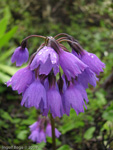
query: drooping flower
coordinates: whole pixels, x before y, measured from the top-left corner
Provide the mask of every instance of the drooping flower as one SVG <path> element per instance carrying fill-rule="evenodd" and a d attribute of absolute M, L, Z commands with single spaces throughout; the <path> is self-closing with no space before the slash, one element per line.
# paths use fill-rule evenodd
<path fill-rule="evenodd" d="M 78 78 L 77 78 L 79 82 L 83 85 L 85 89 L 88 88 L 88 84 L 91 84 L 94 88 L 96 85 L 96 81 L 98 81 L 98 79 L 93 71 L 92 71 L 88 68 L 84 70 L 82 74 L 78 75 Z"/>
<path fill-rule="evenodd" d="M 43 117 L 45 118 L 39 118 L 37 122 L 36 122 L 30 126 L 29 126 L 31 133 L 29 137 L 29 139 L 30 139 L 34 142 L 39 143 L 43 141 L 46 142 L 46 138 L 47 136 L 52 137 L 52 131 L 50 121 L 48 117 L 47 118 Z M 61 134 L 55 127 L 55 136 L 58 138 Z"/>
<path fill-rule="evenodd" d="M 30 85 L 33 80 L 34 76 L 33 72 L 30 70 L 29 66 L 26 67 L 21 69 L 16 72 L 6 84 L 8 85 L 6 86 L 10 86 L 11 85 L 13 90 L 17 90 L 19 94 L 24 92 L 26 88 Z"/>
<path fill-rule="evenodd" d="M 21 45 L 20 47 L 16 48 L 12 56 L 11 61 L 12 63 L 16 62 L 16 66 L 21 66 L 22 64 L 27 62 L 29 57 L 29 53 L 27 48 L 25 47 L 24 49 Z"/>
<path fill-rule="evenodd" d="M 35 130 L 38 126 L 40 122 L 40 118 L 39 117 L 38 121 L 29 126 L 30 130 L 31 131 Z"/>
<path fill-rule="evenodd" d="M 42 142 L 46 142 L 46 138 L 43 128 L 42 130 L 38 129 L 34 130 L 33 130 L 28 138 L 32 140 L 34 142 L 38 143 Z"/>
<path fill-rule="evenodd" d="M 75 88 L 79 90 L 79 93 L 81 93 L 83 99 L 88 103 L 89 100 L 88 99 L 86 91 L 83 85 L 79 83 L 79 82 L 75 80 L 74 83 Z"/>
<path fill-rule="evenodd" d="M 48 75 L 53 67 L 54 74 L 55 73 L 56 75 L 59 71 L 59 59 L 58 55 L 54 50 L 54 49 L 48 46 L 44 46 L 37 54 L 33 60 L 30 66 L 31 70 L 33 70 L 39 66 L 40 64 L 39 74 L 43 74 Z"/>
<path fill-rule="evenodd" d="M 87 69 L 87 65 L 86 65 L 75 56 L 72 54 L 68 52 L 66 52 L 61 49 L 60 54 L 59 52 L 59 56 L 60 64 L 62 68 L 64 73 L 67 77 L 67 78 L 70 82 L 71 78 L 74 78 L 83 72 L 86 67 Z"/>
<path fill-rule="evenodd" d="M 62 102 L 61 97 L 59 93 L 55 87 L 51 87 L 47 92 L 47 109 L 45 109 L 43 115 L 47 116 L 50 109 L 50 112 L 54 118 L 58 116 L 59 117 L 63 116 L 62 115 Z"/>
<path fill-rule="evenodd" d="M 23 98 L 21 103 L 22 107 L 24 104 L 26 108 L 27 107 L 29 108 L 34 106 L 35 107 L 38 109 L 40 109 L 40 103 L 43 103 L 43 109 L 47 108 L 46 93 L 46 91 L 44 87 L 39 80 L 40 79 L 36 79 L 26 90 L 23 95 Z"/>
<path fill-rule="evenodd" d="M 71 82 L 69 86 L 64 93 L 63 98 L 63 103 L 65 112 L 68 116 L 70 113 L 70 108 L 72 108 L 76 111 L 77 115 L 81 112 L 84 112 L 84 107 L 83 107 L 84 105 L 86 109 L 87 108 L 84 101 L 82 94 L 80 92 L 76 87 L 77 86 L 74 86 Z"/>
<path fill-rule="evenodd" d="M 51 125 L 52 124 L 48 123 L 46 129 L 46 134 L 47 136 L 52 137 L 52 132 Z M 55 127 L 55 135 L 58 139 L 61 134 Z"/>
<path fill-rule="evenodd" d="M 80 53 L 78 55 L 73 49 L 73 53 L 83 62 L 88 66 L 89 66 L 89 67 L 92 71 L 98 75 L 101 73 L 99 72 L 103 72 L 103 69 L 101 68 L 105 68 L 105 64 L 102 62 L 100 60 L 95 54 L 91 53 L 88 52 L 84 50 Z"/>

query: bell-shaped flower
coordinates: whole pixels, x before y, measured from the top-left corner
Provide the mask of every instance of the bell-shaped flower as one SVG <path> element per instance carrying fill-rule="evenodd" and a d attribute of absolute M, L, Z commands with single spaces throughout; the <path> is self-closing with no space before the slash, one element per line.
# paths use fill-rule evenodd
<path fill-rule="evenodd" d="M 32 131 L 31 132 L 30 136 L 28 138 L 32 140 L 34 142 L 38 143 L 42 142 L 46 142 L 46 136 L 44 130 L 42 129 L 36 128 L 38 129 L 36 129 Z"/>
<path fill-rule="evenodd" d="M 52 137 L 52 132 L 51 125 L 52 124 L 48 123 L 46 129 L 46 134 L 47 136 Z M 55 127 L 55 135 L 58 139 L 61 134 Z"/>
<path fill-rule="evenodd" d="M 60 64 L 63 70 L 65 75 L 66 75 L 68 80 L 71 80 L 71 78 L 76 78 L 74 77 L 79 75 L 77 74 L 81 74 L 84 70 L 86 67 L 87 69 L 87 65 L 85 64 L 75 56 L 71 53 L 64 51 L 61 49 L 59 53 L 59 58 Z"/>
<path fill-rule="evenodd" d="M 11 61 L 12 63 L 16 62 L 16 66 L 21 66 L 22 64 L 27 62 L 29 57 L 29 53 L 27 48 L 22 48 L 21 46 L 17 48 L 16 48 L 12 56 Z"/>
<path fill-rule="evenodd" d="M 13 90 L 17 90 L 19 94 L 24 92 L 27 87 L 32 83 L 34 76 L 33 72 L 30 70 L 29 66 L 26 67 L 21 69 L 16 72 L 6 84 L 8 85 L 6 86 L 10 86 L 11 85 Z"/>
<path fill-rule="evenodd" d="M 39 125 L 40 121 L 38 119 L 38 121 L 29 126 L 30 130 L 31 131 L 35 130 Z"/>
<path fill-rule="evenodd" d="M 21 104 L 22 106 L 25 105 L 25 107 L 33 107 L 33 106 L 37 108 L 37 109 L 42 109 L 42 108 L 40 108 L 40 103 L 44 104 L 43 105 L 43 110 L 44 109 L 47 108 L 46 93 L 46 91 L 44 87 L 38 79 L 36 79 L 26 90 L 23 95 L 23 98 Z"/>
<path fill-rule="evenodd" d="M 47 92 L 47 109 L 44 110 L 43 115 L 46 116 L 48 115 L 49 109 L 51 114 L 52 114 L 53 118 L 58 117 L 56 116 L 61 117 L 62 115 L 62 104 L 61 95 L 60 94 L 54 86 L 50 87 L 50 88 Z"/>
<path fill-rule="evenodd" d="M 79 81 L 74 81 L 74 85 L 76 89 L 78 89 L 82 96 L 84 100 L 88 103 L 89 99 L 88 101 L 87 93 L 83 85 L 78 82 Z"/>
<path fill-rule="evenodd" d="M 72 49 L 72 53 L 76 56 L 83 62 L 88 66 L 89 66 L 89 67 L 92 71 L 98 75 L 99 75 L 100 72 L 103 72 L 103 69 L 101 68 L 105 68 L 105 64 L 102 62 L 101 61 L 95 54 L 91 53 L 90 53 L 86 51 L 85 50 L 80 53 L 82 54 L 78 54 L 73 50 Z"/>
<path fill-rule="evenodd" d="M 49 118 L 48 117 L 42 118 L 42 117 L 38 119 L 38 121 L 33 124 L 29 126 L 31 133 L 29 137 L 29 139 L 30 139 L 35 142 L 39 143 L 43 141 L 46 142 L 46 138 L 47 136 L 52 137 L 52 130 Z M 58 138 L 61 134 L 55 127 L 55 136 Z"/>
<path fill-rule="evenodd" d="M 69 86 L 64 93 L 63 98 L 63 104 L 65 111 L 65 112 L 68 116 L 70 113 L 70 108 L 72 108 L 76 111 L 77 115 L 81 112 L 84 112 L 84 107 L 82 106 L 85 106 L 87 108 L 83 99 L 83 97 L 79 90 L 80 89 L 77 89 L 71 82 Z"/>
<path fill-rule="evenodd" d="M 96 81 L 98 81 L 98 78 L 97 78 L 95 73 L 88 68 L 84 70 L 82 74 L 78 75 L 78 78 L 77 78 L 80 84 L 81 83 L 84 87 L 85 89 L 88 88 L 88 83 L 95 87 L 96 85 Z"/>
<path fill-rule="evenodd" d="M 56 75 L 59 71 L 59 59 L 58 55 L 54 50 L 54 49 L 48 46 L 44 46 L 36 55 L 32 62 L 30 66 L 31 70 L 33 70 L 39 66 L 40 64 L 39 73 L 39 74 L 43 74 L 48 75 L 53 67 L 53 70 L 55 74 Z"/>

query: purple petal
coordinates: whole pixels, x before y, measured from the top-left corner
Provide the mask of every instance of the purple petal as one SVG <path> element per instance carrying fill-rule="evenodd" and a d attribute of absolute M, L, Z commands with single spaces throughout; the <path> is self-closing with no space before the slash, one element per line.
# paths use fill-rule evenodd
<path fill-rule="evenodd" d="M 55 135 L 58 139 L 61 134 L 55 127 Z"/>
<path fill-rule="evenodd" d="M 46 128 L 46 134 L 47 136 L 52 137 L 52 133 L 51 124 L 48 124 Z M 55 135 L 58 139 L 61 134 L 55 127 Z"/>
<path fill-rule="evenodd" d="M 48 102 L 47 106 L 47 110 L 46 108 L 43 114 L 43 115 L 47 116 L 49 109 L 50 111 L 52 114 L 52 115 L 54 118 L 58 116 L 59 117 L 61 117 L 62 113 L 62 104 L 61 97 L 58 91 L 53 87 L 47 91 L 47 104 Z"/>
<path fill-rule="evenodd" d="M 21 66 L 22 64 L 27 62 L 29 57 L 29 53 L 27 48 L 22 48 L 21 46 L 17 48 L 16 49 L 13 54 L 11 60 L 12 63 L 16 62 L 16 66 Z"/>
<path fill-rule="evenodd" d="M 75 112 L 76 110 L 77 116 L 80 112 L 84 112 L 84 110 L 83 106 L 87 107 L 86 106 L 85 103 L 81 94 L 79 90 L 75 88 L 73 84 L 70 84 L 70 85 L 65 92 L 63 97 L 64 99 L 64 104 L 63 102 L 65 110 L 65 111 L 68 116 L 70 112 L 70 109 L 71 107 L 74 108 Z"/>
<path fill-rule="evenodd" d="M 14 74 L 11 79 L 7 82 L 7 86 L 11 85 L 13 90 L 17 90 L 19 94 L 24 92 L 26 88 L 30 85 L 34 78 L 32 77 L 34 76 L 32 72 L 29 68 L 29 66 L 26 67 L 21 69 Z"/>
<path fill-rule="evenodd" d="M 44 131 L 45 130 L 41 130 L 39 134 L 39 140 L 38 138 L 37 143 L 39 143 L 43 141 L 44 142 L 46 142 L 46 135 Z"/>
<path fill-rule="evenodd" d="M 43 64 L 40 66 L 39 72 L 40 76 L 42 74 L 48 75 L 50 72 L 53 66 L 51 62 L 50 57 L 48 57 L 47 61 Z"/>
<path fill-rule="evenodd" d="M 31 70 L 33 70 L 39 66 L 40 64 L 40 74 L 44 74 L 48 75 L 52 68 L 54 68 L 54 72 L 56 75 L 59 70 L 59 59 L 58 54 L 50 47 L 46 46 L 42 48 L 37 54 L 33 60 L 30 66 Z"/>
<path fill-rule="evenodd" d="M 75 82 L 75 88 L 78 89 L 81 94 L 84 100 L 85 99 L 87 103 L 89 101 L 87 95 L 85 88 L 81 85 L 83 84 L 81 84 L 76 81 Z"/>
<path fill-rule="evenodd" d="M 40 141 L 39 140 L 39 129 L 32 131 L 29 137 L 28 138 L 32 140 L 34 142 Z"/>
<path fill-rule="evenodd" d="M 38 126 L 39 124 L 38 120 L 37 122 L 36 122 L 29 126 L 30 130 L 31 131 L 35 130 Z"/>
<path fill-rule="evenodd" d="M 88 83 L 95 87 L 96 85 L 96 81 L 98 81 L 98 79 L 95 74 L 96 73 L 92 72 L 88 67 L 87 69 L 85 69 L 83 73 L 79 75 L 78 74 L 78 79 L 79 83 L 81 83 L 84 87 L 85 89 L 88 88 Z"/>
<path fill-rule="evenodd" d="M 23 98 L 21 103 L 22 107 L 24 104 L 26 108 L 27 107 L 30 108 L 28 107 L 33 107 L 33 106 L 37 108 L 37 109 L 41 107 L 39 107 L 41 102 L 41 100 L 44 104 L 43 109 L 47 107 L 46 96 L 46 91 L 43 85 L 37 80 L 35 81 L 28 87 L 23 95 Z"/>
<path fill-rule="evenodd" d="M 68 80 L 71 80 L 71 77 L 76 78 L 74 77 L 79 75 L 77 74 L 81 74 L 87 66 L 88 65 L 86 65 L 75 56 L 72 54 L 68 52 L 66 52 L 62 50 L 59 54 L 59 56 L 60 64 L 64 72 L 67 77 Z"/>
<path fill-rule="evenodd" d="M 99 75 L 100 72 L 103 72 L 103 69 L 101 68 L 105 68 L 105 64 L 102 62 L 100 60 L 95 54 L 87 52 L 88 51 L 84 51 L 84 54 L 82 55 L 82 59 L 81 59 L 84 63 L 88 65 L 90 69 L 98 75 Z"/>
<path fill-rule="evenodd" d="M 84 50 L 81 54 L 78 54 L 73 50 L 72 49 L 72 53 L 76 56 L 82 61 L 89 66 L 89 67 L 92 71 L 98 75 L 99 75 L 100 72 L 103 72 L 103 69 L 101 68 L 105 68 L 105 64 L 102 62 L 101 61 L 95 54 L 91 53 L 88 52 Z"/>

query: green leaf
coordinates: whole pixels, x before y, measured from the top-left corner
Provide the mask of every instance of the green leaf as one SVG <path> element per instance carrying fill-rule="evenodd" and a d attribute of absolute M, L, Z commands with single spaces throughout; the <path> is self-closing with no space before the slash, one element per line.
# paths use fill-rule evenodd
<path fill-rule="evenodd" d="M 93 136 L 93 134 L 96 128 L 94 127 L 89 128 L 86 132 L 85 131 L 84 137 L 87 141 L 88 140 L 92 138 Z"/>
<path fill-rule="evenodd" d="M 3 53 L 2 54 L 0 58 L 0 62 L 5 61 L 6 61 L 7 58 L 14 52 L 15 48 L 14 46 L 13 48 L 11 48 Z"/>
<path fill-rule="evenodd" d="M 8 22 L 8 18 L 6 17 L 4 17 L 0 22 L 0 38 L 3 36 L 6 30 Z"/>
<path fill-rule="evenodd" d="M 10 75 L 14 75 L 14 73 L 16 73 L 18 69 L 14 67 L 9 66 L 1 64 L 0 65 L 0 70 L 2 70 L 4 72 L 9 74 Z"/>
<path fill-rule="evenodd" d="M 17 136 L 17 138 L 21 140 L 25 140 L 27 137 L 27 135 L 29 131 L 27 130 L 23 130 L 19 132 Z"/>
<path fill-rule="evenodd" d="M 0 81 L 4 83 L 7 82 L 10 78 L 11 77 L 1 72 L 0 73 Z"/>
<path fill-rule="evenodd" d="M 8 120 L 12 122 L 13 120 L 9 114 L 7 113 L 9 112 L 2 111 L 1 116 L 4 120 Z"/>
<path fill-rule="evenodd" d="M 29 147 L 31 147 L 31 149 L 36 150 L 43 150 L 44 146 L 45 148 L 46 143 L 44 142 L 42 142 L 38 144 L 33 144 Z"/>
<path fill-rule="evenodd" d="M 52 138 L 50 137 L 45 138 L 47 139 L 47 142 L 52 144 Z"/>
<path fill-rule="evenodd" d="M 24 125 L 30 125 L 34 123 L 36 121 L 33 119 L 29 119 L 21 121 L 21 124 Z"/>
<path fill-rule="evenodd" d="M 71 149 L 69 145 L 64 145 L 57 149 L 58 150 L 72 150 L 72 147 Z"/>
<path fill-rule="evenodd" d="M 14 119 L 13 119 L 12 123 L 16 124 L 22 121 L 21 120 L 20 118 L 16 118 Z"/>
<path fill-rule="evenodd" d="M 64 125 L 60 127 L 59 128 L 62 133 L 63 134 L 64 134 L 69 131 L 71 130 L 79 127 L 79 128 L 84 126 L 84 122 L 81 120 L 77 120 L 75 123 L 72 119 L 68 119 L 68 121 L 64 123 Z"/>
<path fill-rule="evenodd" d="M 112 121 L 113 121 L 113 110 L 109 110 L 109 111 L 104 112 L 102 116 L 105 120 Z"/>
<path fill-rule="evenodd" d="M 101 129 L 101 131 L 106 130 L 109 132 L 111 130 L 113 130 L 113 122 L 111 121 L 106 121 Z"/>
<path fill-rule="evenodd" d="M 0 49 L 2 46 L 6 46 L 5 45 L 13 36 L 16 32 L 18 27 L 16 26 L 14 27 L 8 32 L 6 34 L 0 38 Z"/>
<path fill-rule="evenodd" d="M 98 106 L 102 106 L 106 104 L 107 102 L 103 94 L 104 93 L 98 92 L 96 94 L 97 98 L 97 102 Z"/>

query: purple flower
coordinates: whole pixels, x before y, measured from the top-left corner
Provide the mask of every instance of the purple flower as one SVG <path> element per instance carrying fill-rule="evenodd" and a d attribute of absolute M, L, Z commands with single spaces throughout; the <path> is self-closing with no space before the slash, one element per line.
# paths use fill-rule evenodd
<path fill-rule="evenodd" d="M 35 130 L 33 130 L 28 138 L 32 140 L 33 142 L 37 142 L 38 144 L 39 134 L 39 129 Z"/>
<path fill-rule="evenodd" d="M 33 70 L 39 66 L 40 64 L 39 74 L 43 74 L 48 75 L 53 67 L 54 74 L 55 73 L 56 75 L 59 71 L 59 59 L 58 55 L 54 50 L 54 49 L 48 46 L 44 46 L 37 54 L 33 60 L 30 66 L 31 70 Z"/>
<path fill-rule="evenodd" d="M 30 85 L 33 80 L 33 75 L 34 77 L 33 73 L 29 68 L 29 66 L 26 67 L 21 69 L 14 74 L 10 80 L 6 83 L 8 87 L 9 86 L 11 85 L 13 90 L 17 90 L 19 94 L 24 92 L 26 88 Z"/>
<path fill-rule="evenodd" d="M 43 115 L 47 116 L 49 111 L 49 109 L 51 113 L 54 118 L 58 116 L 59 117 L 63 116 L 62 115 L 62 102 L 60 93 L 58 92 L 54 86 L 52 86 L 47 92 L 47 109 L 44 110 Z"/>
<path fill-rule="evenodd" d="M 84 70 L 82 74 L 78 75 L 78 79 L 79 83 L 81 83 L 84 87 L 85 89 L 88 88 L 88 83 L 95 87 L 96 85 L 96 81 L 98 81 L 98 79 L 93 71 L 92 71 L 88 68 Z"/>
<path fill-rule="evenodd" d="M 29 53 L 27 48 L 22 48 L 21 46 L 17 48 L 16 49 L 13 54 L 11 60 L 12 63 L 16 62 L 16 66 L 21 66 L 22 64 L 27 62 L 29 57 Z"/>
<path fill-rule="evenodd" d="M 81 84 L 77 81 L 74 82 L 75 88 L 79 90 L 79 94 L 80 92 L 84 100 L 88 103 L 89 100 L 88 99 L 86 91 L 83 85 Z"/>
<path fill-rule="evenodd" d="M 45 133 L 43 129 L 40 130 L 38 127 L 37 129 L 33 130 L 28 138 L 30 139 L 34 142 L 38 143 L 42 142 L 46 142 L 46 138 Z"/>
<path fill-rule="evenodd" d="M 37 122 L 36 122 L 30 126 L 29 126 L 31 133 L 29 137 L 29 139 L 30 139 L 34 142 L 35 142 L 39 143 L 43 141 L 46 142 L 46 138 L 47 136 L 52 137 L 52 131 L 50 122 L 49 118 L 39 118 Z M 55 134 L 57 138 L 62 134 L 55 128 Z"/>
<path fill-rule="evenodd" d="M 50 137 L 52 137 L 52 133 L 51 124 L 49 122 L 46 128 L 46 135 Z M 61 134 L 55 127 L 55 135 L 58 139 Z"/>
<path fill-rule="evenodd" d="M 96 55 L 88 52 L 83 49 L 78 42 L 78 41 L 69 35 L 62 33 L 67 37 L 58 37 L 63 34 L 58 34 L 57 36 L 53 37 L 50 36 L 46 37 L 39 35 L 35 35 L 29 36 L 22 41 L 21 46 L 16 49 L 12 57 L 11 61 L 14 62 L 16 61 L 16 65 L 19 66 L 26 62 L 28 59 L 28 51 L 26 45 L 27 40 L 31 37 L 40 37 L 46 39 L 45 41 L 31 57 L 29 62 L 29 66 L 25 68 L 21 69 L 7 82 L 7 86 L 12 85 L 12 90 L 17 90 L 19 94 L 22 93 L 23 98 L 21 104 L 22 106 L 25 105 L 25 107 L 35 107 L 36 109 L 40 109 L 43 115 L 47 116 L 50 111 L 53 117 L 60 117 L 64 114 L 70 115 L 70 109 L 73 108 L 78 115 L 80 112 L 84 112 L 85 101 L 88 102 L 88 98 L 85 89 L 88 88 L 88 83 L 95 87 L 98 80 L 96 73 L 98 76 L 101 71 L 102 73 L 105 66 Z M 30 127 L 32 132 L 31 137 L 35 141 L 39 142 L 45 139 L 43 138 L 45 137 L 43 128 L 40 128 L 33 133 L 35 127 L 39 125 L 39 122 L 35 124 Z M 64 41 L 67 41 L 69 45 L 70 45 L 72 49 L 72 53 L 69 52 L 63 44 L 60 43 Z M 36 136 L 36 132 L 38 132 L 38 137 L 40 134 L 40 140 Z M 50 134 L 48 128 L 48 136 Z M 59 77 L 55 75 L 59 75 Z"/>
<path fill-rule="evenodd" d="M 65 111 L 66 114 L 69 115 L 71 106 L 75 111 L 76 111 L 77 115 L 81 112 L 84 112 L 84 107 L 82 106 L 85 106 L 87 108 L 83 99 L 83 95 L 82 97 L 83 93 L 82 95 L 77 87 L 76 89 L 76 85 L 75 87 L 71 82 L 69 86 L 67 89 L 64 93 L 63 98 L 63 103 Z"/>
<path fill-rule="evenodd" d="M 46 136 L 44 130 L 43 129 L 40 131 L 38 143 L 42 142 L 42 141 L 46 142 Z"/>
<path fill-rule="evenodd" d="M 30 130 L 31 131 L 35 130 L 38 126 L 40 122 L 39 119 L 38 121 L 29 126 Z"/>
<path fill-rule="evenodd" d="M 59 56 L 60 64 L 64 72 L 67 77 L 68 80 L 71 80 L 71 76 L 72 78 L 76 78 L 74 77 L 79 75 L 77 74 L 81 74 L 84 70 L 86 67 L 87 69 L 87 65 L 86 65 L 75 56 L 72 54 L 68 52 L 66 52 L 61 49 L 60 54 L 59 52 Z"/>
<path fill-rule="evenodd" d="M 81 54 L 77 54 L 73 49 L 72 51 L 75 56 L 76 56 L 83 62 L 88 66 L 89 66 L 89 67 L 92 71 L 98 75 L 99 75 L 100 72 L 103 72 L 103 69 L 101 68 L 105 68 L 105 64 L 102 62 L 100 60 L 95 54 L 91 53 L 88 52 L 84 50 L 84 52 L 83 50 Z"/>
<path fill-rule="evenodd" d="M 44 87 L 38 79 L 34 81 L 26 90 L 23 95 L 23 98 L 21 103 L 22 107 L 24 104 L 26 108 L 27 107 L 30 108 L 28 107 L 33 107 L 33 106 L 37 108 L 37 109 L 41 108 L 39 107 L 41 102 L 42 104 L 43 102 L 43 107 L 44 107 L 43 109 L 47 107 L 46 95 L 46 91 Z"/>

